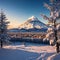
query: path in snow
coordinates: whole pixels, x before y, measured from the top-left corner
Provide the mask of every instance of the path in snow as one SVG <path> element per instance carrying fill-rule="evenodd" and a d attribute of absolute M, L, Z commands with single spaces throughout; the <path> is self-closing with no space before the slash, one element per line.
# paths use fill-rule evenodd
<path fill-rule="evenodd" d="M 3 60 L 18 60 L 16 59 L 21 60 L 47 60 L 49 56 L 56 54 L 55 53 L 55 47 L 53 46 L 54 47 L 47 45 L 38 44 L 30 43 L 25 43 L 25 45 L 22 43 L 18 43 L 20 44 L 15 44 L 7 46 L 3 46 L 5 47 L 2 49 L 0 49 L 0 59 Z"/>

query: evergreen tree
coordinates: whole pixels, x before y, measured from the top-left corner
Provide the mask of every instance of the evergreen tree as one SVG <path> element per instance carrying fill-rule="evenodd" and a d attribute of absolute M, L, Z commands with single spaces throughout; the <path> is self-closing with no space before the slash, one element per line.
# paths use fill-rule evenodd
<path fill-rule="evenodd" d="M 8 37 L 7 30 L 8 25 L 9 21 L 8 23 L 6 17 L 4 14 L 2 10 L 1 9 L 0 18 L 0 39 L 1 49 L 3 47 L 3 43 L 6 42 L 7 42 Z"/>

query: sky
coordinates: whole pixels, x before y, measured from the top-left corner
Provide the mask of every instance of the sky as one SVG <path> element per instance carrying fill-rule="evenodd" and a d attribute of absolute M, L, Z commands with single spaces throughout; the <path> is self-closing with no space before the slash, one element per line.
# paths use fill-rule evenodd
<path fill-rule="evenodd" d="M 14 28 L 19 26 L 21 24 L 25 22 L 25 20 L 26 22 L 28 18 L 32 16 L 36 16 L 39 20 L 45 23 L 47 23 L 47 21 L 42 18 L 41 14 L 47 14 L 45 15 L 49 16 L 49 11 L 44 7 L 44 3 L 49 3 L 49 0 L 0 0 L 0 11 L 2 8 L 7 18 L 10 22 L 10 24 L 9 28 L 15 27 Z"/>

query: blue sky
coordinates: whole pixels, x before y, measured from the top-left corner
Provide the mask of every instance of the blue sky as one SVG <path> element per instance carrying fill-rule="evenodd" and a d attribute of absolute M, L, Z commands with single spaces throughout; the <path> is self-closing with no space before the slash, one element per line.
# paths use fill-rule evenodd
<path fill-rule="evenodd" d="M 45 20 L 39 15 L 43 13 L 47 15 L 48 16 L 49 16 L 49 12 L 44 6 L 45 1 L 47 3 L 49 3 L 49 0 L 0 0 L 0 9 L 3 9 L 5 14 L 6 14 L 7 17 L 10 22 L 10 25 L 12 25 L 12 27 L 16 27 L 21 24 L 25 22 L 28 18 L 32 16 L 36 16 L 39 20 L 45 23 L 46 23 L 46 20 Z"/>

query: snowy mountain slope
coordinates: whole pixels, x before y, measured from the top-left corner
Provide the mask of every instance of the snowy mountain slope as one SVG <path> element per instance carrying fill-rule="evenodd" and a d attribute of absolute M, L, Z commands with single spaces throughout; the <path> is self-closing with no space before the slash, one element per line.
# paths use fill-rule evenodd
<path fill-rule="evenodd" d="M 38 18 L 34 16 L 33 16 L 29 18 L 28 19 L 25 23 L 24 23 L 19 26 L 21 30 L 22 27 L 23 28 L 27 29 L 36 28 L 40 29 L 43 28 L 47 28 L 47 26 L 45 24 L 38 20 Z"/>

